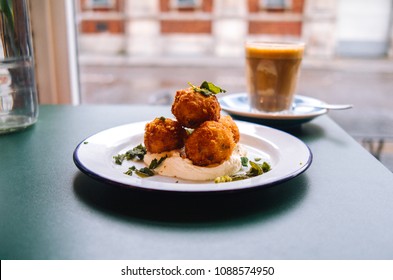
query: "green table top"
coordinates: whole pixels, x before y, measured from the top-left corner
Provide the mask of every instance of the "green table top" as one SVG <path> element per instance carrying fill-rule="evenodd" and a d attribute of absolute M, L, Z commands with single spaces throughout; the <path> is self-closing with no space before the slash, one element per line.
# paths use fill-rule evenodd
<path fill-rule="evenodd" d="M 48 105 L 40 107 L 39 121 L 33 126 L 22 132 L 0 136 L 1 157 L 0 162 L 0 259 L 393 259 L 393 175 L 327 116 L 320 117 L 302 127 L 294 134 L 308 144 L 314 155 L 313 164 L 306 172 L 292 180 L 270 188 L 224 195 L 194 195 L 153 193 L 119 188 L 96 181 L 79 171 L 73 162 L 72 156 L 75 148 L 84 139 L 102 130 L 127 123 L 151 119 L 157 116 L 171 116 L 169 107 L 126 106 L 58 106 Z"/>

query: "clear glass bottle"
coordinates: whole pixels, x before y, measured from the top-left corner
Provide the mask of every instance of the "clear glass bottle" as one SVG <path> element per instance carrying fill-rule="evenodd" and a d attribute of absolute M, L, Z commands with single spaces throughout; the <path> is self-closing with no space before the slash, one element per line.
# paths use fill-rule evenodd
<path fill-rule="evenodd" d="M 35 123 L 38 117 L 38 101 L 35 77 L 34 60 L 32 45 L 32 39 L 28 5 L 27 0 L 0 0 L 0 34 L 1 38 L 0 45 L 0 134 L 3 134 L 23 129 Z"/>

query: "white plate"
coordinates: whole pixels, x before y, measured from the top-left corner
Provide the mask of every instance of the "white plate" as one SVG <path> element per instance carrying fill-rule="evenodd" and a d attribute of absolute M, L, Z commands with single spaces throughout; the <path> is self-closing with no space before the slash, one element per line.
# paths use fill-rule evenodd
<path fill-rule="evenodd" d="M 305 171 L 310 165 L 312 161 L 312 154 L 307 145 L 297 138 L 284 132 L 264 126 L 243 122 L 236 122 L 239 128 L 241 136 L 240 143 L 248 150 L 248 159 L 261 158 L 271 164 L 272 170 L 262 175 L 248 179 L 237 181 L 217 184 L 212 181 L 205 181 L 201 182 L 184 180 L 156 175 L 151 177 L 141 178 L 136 175 L 130 176 L 123 174 L 130 166 L 134 165 L 138 168 L 144 167 L 143 162 L 125 161 L 120 166 L 114 163 L 113 156 L 126 151 L 142 143 L 143 139 L 144 129 L 146 122 L 139 122 L 112 128 L 98 133 L 81 142 L 75 150 L 73 156 L 75 164 L 81 171 L 94 178 L 112 184 L 132 188 L 176 192 L 214 192 L 243 190 L 256 187 L 267 187 L 293 178 Z"/>
<path fill-rule="evenodd" d="M 250 121 L 277 127 L 294 126 L 310 121 L 314 118 L 327 113 L 327 109 L 317 108 L 302 106 L 302 103 L 320 105 L 325 103 L 317 99 L 299 95 L 294 96 L 294 105 L 292 110 L 276 113 L 271 113 L 253 112 L 250 108 L 247 93 L 237 93 L 228 95 L 219 99 L 221 108 L 236 118 L 243 120 Z"/>

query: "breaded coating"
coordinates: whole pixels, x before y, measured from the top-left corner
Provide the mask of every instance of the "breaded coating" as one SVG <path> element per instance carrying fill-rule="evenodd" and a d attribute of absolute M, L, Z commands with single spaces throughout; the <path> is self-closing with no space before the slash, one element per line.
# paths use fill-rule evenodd
<path fill-rule="evenodd" d="M 229 129 L 231 130 L 235 143 L 238 143 L 240 139 L 240 133 L 238 127 L 234 121 L 231 116 L 227 115 L 228 116 L 221 116 L 219 120 L 220 124 L 221 123 Z"/>
<path fill-rule="evenodd" d="M 214 164 L 219 164 L 228 159 L 231 155 L 235 147 L 235 143 L 233 139 L 233 135 L 230 129 L 226 128 L 223 124 L 215 121 L 205 121 L 202 125 L 195 129 L 185 142 L 185 153 L 187 158 L 191 160 L 194 165 L 202 166 L 206 166 Z"/>
<path fill-rule="evenodd" d="M 161 118 L 156 118 L 145 126 L 144 143 L 147 151 L 151 153 L 159 153 L 176 149 L 180 149 L 184 146 L 184 142 L 187 135 L 185 130 L 178 122 L 168 118 L 160 117 Z"/>
<path fill-rule="evenodd" d="M 221 108 L 216 96 L 212 95 L 210 96 L 206 96 L 200 93 L 196 92 L 191 88 L 187 88 L 189 89 L 178 90 L 175 97 L 174 101 L 172 105 L 172 112 L 175 117 L 180 124 L 185 127 L 192 128 L 196 128 L 204 122 L 207 121 L 219 121 Z"/>

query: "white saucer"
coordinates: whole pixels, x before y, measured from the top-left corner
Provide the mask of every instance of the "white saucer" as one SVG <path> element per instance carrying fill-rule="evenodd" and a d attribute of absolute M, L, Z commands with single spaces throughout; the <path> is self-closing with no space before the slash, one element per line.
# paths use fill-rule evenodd
<path fill-rule="evenodd" d="M 326 109 L 302 106 L 302 103 L 320 105 L 325 103 L 317 99 L 299 95 L 294 96 L 294 105 L 292 110 L 276 113 L 253 112 L 250 108 L 247 93 L 237 93 L 235 94 L 230 94 L 219 99 L 220 104 L 222 109 L 237 119 L 259 123 L 275 127 L 289 127 L 296 126 L 309 121 L 328 112 L 328 110 Z"/>

